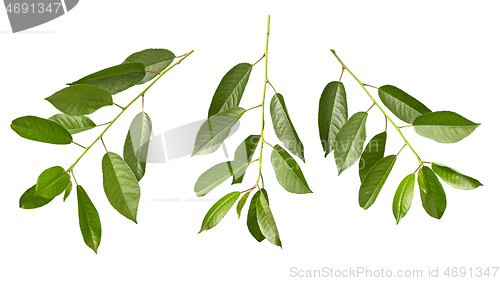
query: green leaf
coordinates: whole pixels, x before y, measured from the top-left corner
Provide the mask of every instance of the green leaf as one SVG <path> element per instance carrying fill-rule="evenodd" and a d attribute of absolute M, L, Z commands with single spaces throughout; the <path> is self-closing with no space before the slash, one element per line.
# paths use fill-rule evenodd
<path fill-rule="evenodd" d="M 110 93 L 96 86 L 83 84 L 85 85 L 72 85 L 61 90 L 46 98 L 45 99 L 51 103 L 55 107 L 62 112 L 69 115 L 76 116 L 91 114 L 100 108 L 104 106 L 112 105 L 113 103 Z"/>
<path fill-rule="evenodd" d="M 384 157 L 385 147 L 386 146 L 387 134 L 385 131 L 376 135 L 369 141 L 364 150 L 361 156 L 359 163 L 359 175 L 361 182 L 362 182 L 369 170 L 380 160 Z"/>
<path fill-rule="evenodd" d="M 197 233 L 201 233 L 202 231 L 210 229 L 217 225 L 224 217 L 228 212 L 240 196 L 241 192 L 236 191 L 228 194 L 223 197 L 219 200 L 212 206 L 204 217 L 200 231 Z"/>
<path fill-rule="evenodd" d="M 377 197 L 389 175 L 395 163 L 397 156 L 395 155 L 387 156 L 376 163 L 369 171 L 363 181 L 360 188 L 359 193 L 359 205 L 366 210 L 374 203 Z"/>
<path fill-rule="evenodd" d="M 195 145 L 192 156 L 197 155 L 209 154 L 216 151 L 229 134 L 233 126 L 241 117 L 246 111 L 245 109 L 238 107 L 233 107 L 209 117 L 202 125 L 199 130 L 196 138 Z"/>
<path fill-rule="evenodd" d="M 85 243 L 89 247 L 97 254 L 97 250 L 99 246 L 101 239 L 101 224 L 99 216 L 97 210 L 88 196 L 84 189 L 79 185 L 77 187 L 78 211 L 80 229 Z"/>
<path fill-rule="evenodd" d="M 248 162 L 232 161 L 220 163 L 212 167 L 200 175 L 195 185 L 194 191 L 195 191 L 197 196 L 203 196 L 222 183 L 230 177 L 248 165 Z"/>
<path fill-rule="evenodd" d="M 108 92 L 113 95 L 139 83 L 145 76 L 145 66 L 141 63 L 126 63 L 107 68 L 89 75 L 79 80 L 69 84 L 69 85 L 84 84 L 88 84 L 96 86 Z"/>
<path fill-rule="evenodd" d="M 72 190 L 72 183 L 71 180 L 68 184 L 68 186 L 66 187 L 63 199 L 63 202 L 65 202 L 65 201 L 70 194 Z"/>
<path fill-rule="evenodd" d="M 104 156 L 102 160 L 103 182 L 104 190 L 110 204 L 122 215 L 136 223 L 137 223 L 137 212 L 140 196 L 140 188 L 137 180 L 134 174 L 124 160 L 117 154 L 112 152 L 108 152 Z"/>
<path fill-rule="evenodd" d="M 241 99 L 250 75 L 253 66 L 248 63 L 240 63 L 227 72 L 219 84 L 213 96 L 209 110 L 208 115 L 209 117 L 216 114 L 224 111 L 233 107 L 237 107 L 239 104 Z"/>
<path fill-rule="evenodd" d="M 256 148 L 260 140 L 260 135 L 251 135 L 245 139 L 238 147 L 235 152 L 234 160 L 242 162 L 249 162 L 251 161 Z M 233 179 L 232 184 L 241 183 L 245 174 L 247 167 L 244 167 L 243 169 L 233 175 Z"/>
<path fill-rule="evenodd" d="M 413 123 L 414 130 L 420 135 L 431 139 L 441 143 L 452 143 L 460 141 L 469 135 L 480 125 L 469 120 L 456 113 L 448 111 L 440 111 L 426 114 L 416 118 Z"/>
<path fill-rule="evenodd" d="M 410 174 L 404 178 L 398 187 L 394 197 L 393 204 L 393 213 L 396 220 L 396 224 L 398 224 L 402 218 L 406 215 L 410 208 L 412 201 L 414 192 L 415 176 L 414 174 Z"/>
<path fill-rule="evenodd" d="M 96 127 L 96 124 L 89 118 L 85 116 L 73 116 L 62 113 L 51 116 L 48 119 L 57 123 L 67 130 L 70 134 L 74 134 L 88 130 Z"/>
<path fill-rule="evenodd" d="M 277 179 L 281 186 L 286 190 L 292 193 L 304 194 L 307 193 L 312 193 L 298 164 L 294 159 L 288 152 L 278 145 L 275 145 L 271 154 L 271 162 Z"/>
<path fill-rule="evenodd" d="M 412 124 L 416 118 L 420 116 L 432 112 L 427 107 L 413 97 L 396 87 L 391 85 L 385 85 L 377 89 L 381 100 L 388 109 L 396 116 L 403 121 Z"/>
<path fill-rule="evenodd" d="M 124 146 L 124 151 L 123 153 L 124 159 L 136 177 L 137 181 L 141 180 L 145 173 L 148 151 L 152 128 L 152 124 L 148 115 L 144 112 L 141 112 L 135 116 L 129 128 Z"/>
<path fill-rule="evenodd" d="M 36 193 L 36 185 L 34 185 L 23 193 L 19 200 L 19 207 L 25 209 L 33 209 L 41 207 L 47 204 L 54 199 L 52 198 L 46 198 L 39 196 L 35 195 Z"/>
<path fill-rule="evenodd" d="M 284 146 L 294 154 L 305 162 L 304 153 L 304 147 L 297 134 L 288 113 L 283 96 L 280 94 L 276 93 L 273 97 L 270 104 L 270 112 L 273 124 L 274 130 L 277 136 Z"/>
<path fill-rule="evenodd" d="M 447 205 L 446 196 L 441 184 L 438 179 L 435 173 L 427 166 L 423 166 L 418 173 L 418 182 L 420 190 L 420 194 L 422 203 L 425 210 L 430 216 L 435 218 L 440 219 L 444 213 Z"/>
<path fill-rule="evenodd" d="M 321 142 L 325 153 L 325 157 L 333 150 L 335 138 L 338 132 L 348 119 L 348 111 L 346 93 L 343 84 L 338 81 L 334 81 L 327 84 L 322 93 L 319 104 L 318 121 Z"/>
<path fill-rule="evenodd" d="M 250 194 L 250 192 L 246 192 L 238 202 L 237 207 L 237 211 L 238 219 L 239 219 L 241 215 L 241 211 L 245 204 Z"/>
<path fill-rule="evenodd" d="M 63 192 L 67 187 L 70 181 L 70 176 L 62 167 L 58 166 L 54 166 L 43 171 L 39 176 L 37 180 L 36 189 L 36 195 L 47 198 L 53 198 L 57 196 Z"/>
<path fill-rule="evenodd" d="M 366 131 L 365 127 L 366 121 L 368 115 L 367 112 L 358 112 L 349 118 L 349 119 L 339 131 L 335 138 L 334 147 L 333 145 L 335 159 L 339 175 L 343 171 L 351 166 L 360 158 L 366 137 Z"/>
<path fill-rule="evenodd" d="M 251 200 L 247 216 L 247 227 L 252 236 L 259 242 L 263 241 L 265 238 L 260 229 L 257 218 L 257 200 L 260 200 L 260 194 L 263 193 L 269 204 L 269 201 L 268 196 L 266 190 L 262 188 L 263 189 L 261 189 L 255 193 Z"/>
<path fill-rule="evenodd" d="M 70 133 L 64 128 L 60 125 L 50 120 L 45 119 L 33 116 L 24 116 L 13 120 L 11 124 L 11 128 L 20 136 L 27 139 L 42 142 L 54 144 L 70 144 L 72 141 L 72 137 Z"/>
<path fill-rule="evenodd" d="M 462 174 L 456 170 L 441 164 L 436 163 L 432 163 L 432 170 L 444 181 L 453 187 L 458 189 L 465 190 L 473 190 L 482 185 L 478 180 Z"/>
<path fill-rule="evenodd" d="M 260 229 L 265 238 L 273 244 L 282 247 L 282 243 L 281 243 L 278 231 L 276 224 L 265 195 L 260 194 L 256 202 L 256 207 L 257 221 Z"/>
<path fill-rule="evenodd" d="M 130 63 L 134 62 L 141 63 L 145 66 L 145 70 L 155 72 L 161 72 L 169 66 L 175 57 L 173 53 L 166 49 L 147 49 L 142 51 L 134 53 L 125 59 L 124 63 Z M 154 78 L 158 74 L 147 72 L 142 80 L 137 84 L 142 84 Z"/>

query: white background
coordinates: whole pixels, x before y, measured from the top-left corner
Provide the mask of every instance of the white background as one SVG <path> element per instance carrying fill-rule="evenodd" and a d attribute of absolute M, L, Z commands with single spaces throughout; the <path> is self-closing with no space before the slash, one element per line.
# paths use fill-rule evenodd
<path fill-rule="evenodd" d="M 1 92 L 2 179 L 0 248 L 1 253 L 0 280 L 173 280 L 200 280 L 282 280 L 290 277 L 292 267 L 303 270 L 367 267 L 374 270 L 418 269 L 427 275 L 428 270 L 438 268 L 441 277 L 447 267 L 486 268 L 500 265 L 499 250 L 498 120 L 500 47 L 498 32 L 500 25 L 498 1 L 312 1 L 160 1 L 94 1 L 81 1 L 72 11 L 58 19 L 18 34 L 12 34 L 6 13 L 0 12 Z M 78 146 L 56 146 L 22 139 L 9 128 L 11 121 L 19 116 L 34 115 L 46 118 L 58 112 L 44 98 L 63 88 L 65 84 L 98 70 L 120 63 L 130 54 L 148 48 L 166 48 L 179 55 L 194 49 L 194 53 L 162 78 L 146 95 L 146 111 L 152 117 L 155 134 L 205 118 L 213 93 L 223 75 L 239 62 L 254 63 L 264 52 L 267 14 L 272 17 L 269 49 L 269 79 L 284 96 L 292 119 L 305 148 L 306 164 L 300 165 L 314 194 L 296 195 L 287 192 L 276 182 L 269 159 L 269 148 L 264 151 L 263 171 L 271 205 L 283 244 L 283 250 L 267 242 L 257 243 L 248 232 L 244 218 L 238 220 L 234 209 L 213 229 L 197 234 L 205 213 L 216 200 L 229 192 L 249 188 L 255 181 L 257 165 L 249 169 L 242 186 L 223 184 L 206 196 L 210 201 L 174 201 L 196 199 L 193 188 L 199 175 L 213 165 L 226 160 L 221 150 L 209 156 L 186 157 L 163 164 L 150 164 L 141 185 L 142 191 L 137 225 L 123 217 L 109 205 L 103 191 L 100 163 L 104 150 L 97 144 L 74 169 L 78 182 L 84 187 L 100 213 L 103 230 L 98 256 L 84 244 L 79 228 L 75 192 L 63 204 L 61 196 L 39 210 L 26 210 L 18 208 L 18 199 L 25 190 L 34 184 L 39 173 L 51 166 L 69 167 L 81 152 Z M 411 94 L 433 110 L 452 110 L 481 125 L 475 132 L 459 143 L 445 145 L 420 137 L 410 128 L 404 129 L 405 134 L 423 160 L 443 163 L 480 180 L 485 185 L 473 191 L 463 191 L 444 185 L 449 202 L 441 221 L 429 217 L 422 208 L 418 191 L 406 217 L 396 226 L 391 207 L 394 193 L 400 181 L 417 168 L 417 162 L 409 149 L 403 150 L 376 203 L 366 212 L 357 205 L 359 182 L 356 165 L 338 177 L 333 157 L 324 158 L 317 127 L 317 111 L 320 94 L 327 83 L 338 79 L 341 68 L 329 49 L 334 49 L 352 71 L 365 83 L 377 86 L 392 84 Z M 120 153 L 129 123 L 140 108 L 139 102 L 129 109 L 104 136 L 108 150 Z M 259 132 L 260 112 L 257 108 L 244 116 L 239 130 L 226 142 L 230 156 L 245 137 Z M 262 96 L 264 63 L 255 66 L 240 106 L 247 108 L 259 104 Z M 348 94 L 349 114 L 368 109 L 371 104 L 367 96 L 348 74 L 342 78 Z M 383 115 L 374 107 L 370 112 L 367 127 L 369 138 L 383 130 Z M 404 143 L 394 128 L 390 128 L 386 153 L 395 154 Z M 119 108 L 106 108 L 91 116 L 97 124 L 107 122 L 118 112 Z M 144 87 L 138 86 L 116 96 L 116 103 L 125 104 Z M 75 135 L 76 142 L 89 145 L 101 129 Z M 266 140 L 277 144 L 266 107 Z"/>

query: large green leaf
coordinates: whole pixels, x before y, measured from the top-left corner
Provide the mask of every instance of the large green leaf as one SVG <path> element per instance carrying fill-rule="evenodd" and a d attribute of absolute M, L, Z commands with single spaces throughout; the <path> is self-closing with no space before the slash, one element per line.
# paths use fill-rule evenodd
<path fill-rule="evenodd" d="M 458 189 L 467 190 L 477 189 L 476 188 L 483 185 L 479 181 L 475 179 L 460 173 L 456 170 L 441 164 L 436 163 L 432 163 L 432 169 L 440 178 L 453 187 Z"/>
<path fill-rule="evenodd" d="M 101 224 L 98 212 L 94 205 L 83 188 L 79 184 L 77 187 L 78 211 L 80 229 L 85 243 L 89 247 L 97 254 L 97 250 L 99 246 L 101 239 Z"/>
<path fill-rule="evenodd" d="M 257 221 L 260 229 L 264 237 L 273 244 L 282 247 L 282 243 L 281 243 L 278 231 L 276 224 L 265 195 L 261 193 L 256 201 L 256 209 Z"/>
<path fill-rule="evenodd" d="M 195 185 L 194 191 L 195 191 L 197 196 L 203 196 L 222 183 L 230 177 L 248 165 L 248 162 L 232 161 L 220 163 L 212 167 L 200 175 Z"/>
<path fill-rule="evenodd" d="M 67 130 L 70 134 L 74 134 L 88 130 L 96 127 L 96 125 L 91 119 L 86 116 L 73 116 L 61 113 L 49 117 L 49 120 L 53 121 L 57 123 Z"/>
<path fill-rule="evenodd" d="M 283 96 L 278 93 L 273 96 L 270 105 L 270 112 L 273 124 L 274 130 L 277 136 L 283 145 L 294 154 L 305 162 L 304 153 L 304 147 L 297 134 L 288 113 Z"/>
<path fill-rule="evenodd" d="M 245 139 L 237 148 L 235 152 L 234 160 L 242 162 L 249 162 L 251 161 L 256 148 L 259 143 L 260 139 L 260 135 L 251 135 Z M 233 179 L 232 184 L 241 183 L 243 179 L 247 167 L 245 167 L 233 175 Z"/>
<path fill-rule="evenodd" d="M 54 144 L 70 144 L 72 141 L 72 136 L 65 128 L 53 121 L 33 116 L 24 116 L 13 120 L 11 124 L 11 128 L 20 136 L 24 138 L 41 142 L 49 143 Z"/>
<path fill-rule="evenodd" d="M 54 199 L 52 198 L 46 198 L 39 196 L 35 195 L 36 193 L 36 185 L 34 185 L 23 193 L 19 200 L 19 207 L 25 209 L 32 209 L 41 207 L 47 204 Z"/>
<path fill-rule="evenodd" d="M 208 115 L 209 117 L 216 114 L 224 111 L 230 108 L 238 106 L 241 99 L 250 75 L 253 66 L 248 63 L 240 63 L 227 72 L 219 84 L 213 96 L 209 110 Z"/>
<path fill-rule="evenodd" d="M 298 164 L 290 154 L 284 149 L 278 145 L 275 145 L 271 154 L 271 162 L 277 179 L 281 186 L 286 190 L 292 193 L 304 194 L 307 193 L 312 193 Z"/>
<path fill-rule="evenodd" d="M 333 149 L 335 138 L 338 132 L 348 119 L 348 111 L 346 93 L 343 84 L 337 80 L 332 82 L 328 83 L 324 89 L 320 98 L 318 116 L 318 121 L 320 136 L 323 148 L 326 157 Z"/>
<path fill-rule="evenodd" d="M 441 184 L 435 173 L 428 166 L 423 166 L 418 173 L 418 182 L 420 190 L 420 194 L 422 203 L 425 210 L 430 216 L 435 218 L 440 219 L 444 213 L 447 205 L 446 196 Z"/>
<path fill-rule="evenodd" d="M 456 113 L 448 111 L 440 111 L 426 114 L 416 118 L 413 123 L 414 130 L 420 135 L 431 139 L 441 143 L 453 143 L 461 140 L 469 135 L 480 125 L 469 120 Z"/>
<path fill-rule="evenodd" d="M 374 203 L 377 197 L 389 175 L 395 163 L 397 156 L 395 155 L 387 156 L 379 161 L 371 168 L 362 182 L 359 192 L 359 204 L 362 208 L 367 209 Z"/>
<path fill-rule="evenodd" d="M 196 138 L 195 145 L 192 156 L 197 155 L 209 154 L 217 150 L 229 134 L 233 126 L 241 117 L 246 111 L 245 109 L 238 107 L 233 107 L 209 117 L 202 125 L 199 130 Z"/>
<path fill-rule="evenodd" d="M 240 218 L 242 209 L 244 206 L 250 194 L 250 192 L 246 192 L 241 198 L 238 202 L 236 212 L 237 210 L 238 219 Z"/>
<path fill-rule="evenodd" d="M 376 135 L 369 141 L 364 150 L 361 156 L 359 163 L 359 175 L 361 182 L 362 182 L 369 170 L 380 160 L 384 157 L 386 143 L 387 137 L 387 132 L 383 132 Z"/>
<path fill-rule="evenodd" d="M 139 83 L 145 76 L 145 66 L 141 63 L 134 62 L 136 63 L 126 63 L 107 68 L 84 77 L 79 80 L 69 84 L 69 85 L 84 84 L 88 84 L 93 85 L 105 90 L 113 95 Z"/>
<path fill-rule="evenodd" d="M 396 87 L 391 85 L 385 85 L 377 89 L 378 93 L 381 100 L 388 109 L 401 120 L 410 124 L 412 124 L 417 117 L 431 112 L 427 107 L 413 97 Z"/>
<path fill-rule="evenodd" d="M 102 160 L 103 184 L 105 193 L 111 205 L 121 214 L 127 218 L 137 223 L 137 212 L 140 196 L 140 188 L 137 179 L 125 161 L 117 154 L 112 152 L 108 152 L 104 156 Z"/>
<path fill-rule="evenodd" d="M 58 166 L 54 166 L 43 171 L 39 176 L 37 180 L 36 189 L 36 195 L 47 198 L 53 198 L 57 196 L 63 192 L 67 187 L 70 181 L 70 176 L 62 167 Z"/>
<path fill-rule="evenodd" d="M 61 90 L 46 98 L 45 99 L 51 103 L 55 107 L 63 113 L 74 116 L 91 114 L 100 108 L 104 106 L 112 105 L 113 103 L 112 98 L 110 93 L 96 86 L 84 84 L 82 85 L 72 85 Z"/>
<path fill-rule="evenodd" d="M 247 216 L 247 227 L 252 236 L 259 242 L 263 241 L 265 238 L 261 231 L 257 218 L 257 200 L 259 200 L 261 193 L 264 194 L 264 195 L 267 200 L 269 206 L 269 201 L 268 196 L 266 190 L 262 188 L 254 194 L 249 205 L 249 208 Z"/>
<path fill-rule="evenodd" d="M 365 126 L 367 117 L 368 116 L 367 112 L 358 112 L 349 118 L 349 119 L 342 127 L 335 138 L 334 147 L 333 145 L 335 159 L 339 175 L 343 171 L 351 166 L 360 158 L 366 138 L 366 130 Z"/>
<path fill-rule="evenodd" d="M 413 199 L 415 178 L 415 174 L 410 174 L 404 178 L 398 187 L 393 200 L 393 213 L 396 220 L 396 224 L 398 224 L 402 218 L 406 215 L 411 205 Z"/>
<path fill-rule="evenodd" d="M 241 192 L 236 191 L 230 193 L 226 195 L 220 199 L 212 206 L 204 217 L 200 231 L 197 233 L 201 233 L 202 231 L 210 229 L 217 225 L 224 217 L 228 212 L 240 196 Z"/>
<path fill-rule="evenodd" d="M 146 163 L 150 139 L 151 138 L 152 124 L 148 115 L 144 112 L 141 112 L 136 115 L 131 124 L 128 131 L 124 146 L 124 150 L 123 154 L 125 162 L 128 164 L 138 181 L 145 175 Z"/>
<path fill-rule="evenodd" d="M 124 63 L 130 63 L 135 62 L 142 63 L 145 67 L 145 71 L 160 72 L 167 68 L 171 63 L 175 57 L 173 53 L 166 49 L 147 49 L 142 51 L 134 53 L 125 59 Z M 154 78 L 158 74 L 147 72 L 142 80 L 137 84 L 142 84 Z"/>

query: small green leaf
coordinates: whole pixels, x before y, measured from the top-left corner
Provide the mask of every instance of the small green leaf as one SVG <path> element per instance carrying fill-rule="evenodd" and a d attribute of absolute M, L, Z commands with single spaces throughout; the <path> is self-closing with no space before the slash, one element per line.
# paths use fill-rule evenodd
<path fill-rule="evenodd" d="M 248 162 L 232 161 L 220 163 L 212 167 L 200 175 L 195 185 L 194 191 L 195 191 L 197 196 L 203 196 L 222 183 L 230 177 L 248 165 Z"/>
<path fill-rule="evenodd" d="M 251 135 L 245 139 L 236 149 L 235 154 L 234 160 L 242 162 L 249 162 L 251 161 L 256 148 L 260 140 L 260 135 Z M 243 169 L 233 175 L 233 179 L 232 184 L 241 183 L 245 174 L 247 166 L 243 168 Z"/>
<path fill-rule="evenodd" d="M 281 243 L 278 231 L 276 224 L 265 195 L 260 194 L 256 202 L 256 207 L 257 221 L 260 229 L 265 238 L 273 244 L 282 247 L 282 243 Z"/>
<path fill-rule="evenodd" d="M 112 98 L 109 92 L 93 85 L 82 84 L 84 85 L 72 85 L 61 90 L 46 98 L 45 99 L 51 103 L 55 107 L 62 112 L 69 115 L 76 116 L 91 114 L 103 106 L 108 106 L 113 104 Z"/>
<path fill-rule="evenodd" d="M 77 187 L 78 211 L 80 228 L 84 241 L 88 247 L 92 249 L 97 255 L 97 250 L 99 246 L 101 239 L 101 232 L 102 234 L 100 218 L 97 210 L 88 196 L 84 189 L 79 185 Z"/>
<path fill-rule="evenodd" d="M 418 173 L 418 182 L 420 190 L 420 194 L 422 203 L 425 210 L 430 216 L 435 218 L 440 219 L 444 213 L 447 205 L 446 196 L 441 184 L 435 173 L 427 166 L 423 166 Z"/>
<path fill-rule="evenodd" d="M 62 113 L 59 113 L 48 118 L 48 119 L 57 123 L 67 130 L 71 134 L 76 134 L 96 127 L 96 125 L 91 119 L 86 116 L 73 116 Z"/>
<path fill-rule="evenodd" d="M 237 211 L 238 219 L 240 218 L 242 209 L 244 206 L 250 194 L 250 192 L 246 192 L 238 202 L 237 207 Z"/>
<path fill-rule="evenodd" d="M 240 63 L 227 72 L 219 84 L 213 96 L 209 110 L 208 115 L 209 117 L 216 114 L 224 111 L 233 107 L 237 107 L 241 99 L 250 75 L 253 66 L 248 63 Z"/>
<path fill-rule="evenodd" d="M 102 160 L 103 184 L 105 193 L 111 205 L 122 215 L 136 223 L 137 223 L 137 212 L 140 196 L 140 188 L 137 179 L 125 161 L 117 154 L 112 152 L 108 152 L 104 156 Z"/>
<path fill-rule="evenodd" d="M 285 147 L 298 157 L 305 163 L 304 152 L 304 147 L 297 134 L 288 113 L 283 96 L 277 92 L 273 97 L 270 104 L 270 112 L 273 124 L 274 130 L 278 138 Z"/>
<path fill-rule="evenodd" d="M 396 87 L 391 85 L 385 85 L 377 89 L 381 100 L 388 109 L 401 120 L 410 124 L 412 124 L 416 118 L 420 116 L 432 112 L 427 107 L 413 97 Z"/>
<path fill-rule="evenodd" d="M 39 176 L 37 180 L 36 189 L 36 195 L 47 198 L 53 198 L 57 196 L 63 192 L 67 187 L 70 181 L 70 176 L 62 167 L 58 166 L 54 166 L 43 171 Z"/>
<path fill-rule="evenodd" d="M 369 171 L 363 181 L 360 188 L 359 193 L 359 204 L 361 208 L 367 209 L 374 203 L 377 197 L 389 175 L 395 163 L 397 156 L 395 155 L 391 155 L 382 159 L 375 164 Z"/>
<path fill-rule="evenodd" d="M 237 200 L 241 194 L 239 191 L 235 191 L 228 194 L 223 197 L 219 200 L 212 206 L 204 217 L 200 231 L 197 233 L 201 233 L 202 231 L 210 229 L 217 225 L 224 217 L 228 212 Z"/>
<path fill-rule="evenodd" d="M 19 207 L 25 209 L 33 209 L 41 207 L 47 204 L 54 199 L 52 198 L 46 198 L 39 196 L 35 195 L 36 193 L 36 185 L 34 185 L 23 193 L 19 200 Z"/>
<path fill-rule="evenodd" d="M 465 190 L 473 190 L 482 185 L 478 180 L 462 174 L 459 172 L 451 168 L 441 164 L 436 163 L 432 163 L 432 169 L 440 178 L 453 187 L 458 189 Z"/>
<path fill-rule="evenodd" d="M 364 150 L 361 156 L 359 163 L 359 176 L 362 183 L 369 170 L 380 160 L 384 157 L 385 148 L 386 144 L 387 134 L 385 131 L 376 135 L 369 141 Z"/>
<path fill-rule="evenodd" d="M 393 213 L 396 220 L 396 224 L 398 224 L 402 218 L 406 215 L 410 208 L 412 202 L 414 190 L 415 178 L 415 174 L 410 174 L 404 178 L 398 187 L 393 200 Z"/>
<path fill-rule="evenodd" d="M 142 63 L 145 67 L 145 71 L 157 72 L 161 72 L 169 66 L 175 57 L 173 53 L 166 49 L 147 49 L 142 51 L 134 53 L 125 59 L 124 63 L 130 63 L 135 62 Z M 142 84 L 154 78 L 158 74 L 147 72 L 142 80 L 137 84 Z"/>
<path fill-rule="evenodd" d="M 13 120 L 11 124 L 11 128 L 20 136 L 27 139 L 42 142 L 54 144 L 70 144 L 72 141 L 72 137 L 70 133 L 64 128 L 60 125 L 53 121 L 33 116 L 24 116 Z"/>
<path fill-rule="evenodd" d="M 269 204 L 269 201 L 268 196 L 266 190 L 262 188 L 254 194 L 249 205 L 249 208 L 247 216 L 247 227 L 252 236 L 259 242 L 263 241 L 265 238 L 260 229 L 259 224 L 257 218 L 257 200 L 260 200 L 260 194 L 263 193 Z"/>
<path fill-rule="evenodd" d="M 360 158 L 366 137 L 366 130 L 365 126 L 367 117 L 368 116 L 367 112 L 358 112 L 349 118 L 349 119 L 342 127 L 335 138 L 334 147 L 333 145 L 335 159 L 339 175 L 343 171 L 351 166 Z"/>
<path fill-rule="evenodd" d="M 277 179 L 281 186 L 286 190 L 292 193 L 304 194 L 307 193 L 312 193 L 298 164 L 294 159 L 288 152 L 278 145 L 275 145 L 271 154 L 271 162 Z"/>
<path fill-rule="evenodd" d="M 151 138 L 152 124 L 148 115 L 144 112 L 141 112 L 135 116 L 129 128 L 124 146 L 123 156 L 125 161 L 131 169 L 139 182 L 145 174 L 146 164 L 150 139 Z"/>
<path fill-rule="evenodd" d="M 334 81 L 327 84 L 322 93 L 319 104 L 318 121 L 320 136 L 323 148 L 326 157 L 333 149 L 335 138 L 338 132 L 348 119 L 348 111 L 346 93 L 343 84 L 338 81 Z"/>
<path fill-rule="evenodd" d="M 65 201 L 70 194 L 72 190 L 72 183 L 71 180 L 68 184 L 68 186 L 66 187 L 63 199 L 63 202 L 65 202 Z"/>
<path fill-rule="evenodd" d="M 107 68 L 89 75 L 79 80 L 69 84 L 69 85 L 84 84 L 88 84 L 96 86 L 108 92 L 113 95 L 139 83 L 145 76 L 145 66 L 141 63 L 126 63 Z"/>
<path fill-rule="evenodd" d="M 480 125 L 469 120 L 456 113 L 448 111 L 440 111 L 426 114 L 416 118 L 413 123 L 414 130 L 420 135 L 431 139 L 441 143 L 452 143 L 460 141 L 469 135 Z"/>
<path fill-rule="evenodd" d="M 238 107 L 233 107 L 218 113 L 208 118 L 202 125 L 199 130 L 196 138 L 195 145 L 192 156 L 197 155 L 209 154 L 216 151 L 229 134 L 233 126 L 241 117 L 246 111 L 245 109 Z"/>

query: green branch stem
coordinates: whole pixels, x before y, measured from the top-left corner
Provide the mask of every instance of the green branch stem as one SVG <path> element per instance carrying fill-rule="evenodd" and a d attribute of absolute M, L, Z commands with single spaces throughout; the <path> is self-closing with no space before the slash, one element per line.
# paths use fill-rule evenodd
<path fill-rule="evenodd" d="M 163 71 L 150 83 L 146 89 L 145 89 L 122 109 L 118 115 L 111 121 L 110 121 L 108 125 L 98 137 L 89 145 L 77 159 L 70 167 L 67 171 L 68 172 L 72 171 L 75 166 L 80 160 L 95 143 L 100 139 L 102 139 L 102 137 L 106 132 L 123 113 L 124 112 L 138 99 L 142 96 L 167 72 L 174 67 L 179 64 L 195 50 L 191 50 L 191 51 L 184 55 L 175 63 Z"/>
<path fill-rule="evenodd" d="M 270 15 L 268 15 L 267 28 L 266 39 L 265 54 L 264 52 L 265 62 L 265 71 L 264 86 L 262 100 L 262 111 L 261 136 L 260 152 L 259 161 L 259 171 L 256 184 L 257 186 L 262 170 L 262 156 L 264 141 L 264 118 L 265 112 L 264 108 L 265 100 L 266 88 L 269 81 L 268 80 L 267 72 L 268 68 L 268 46 L 269 42 L 270 26 Z"/>
<path fill-rule="evenodd" d="M 416 152 L 410 144 L 403 134 L 400 129 L 387 114 L 383 109 L 377 102 L 366 88 L 365 86 L 373 87 L 376 88 L 376 87 L 366 84 L 362 83 L 341 60 L 334 50 L 332 48 L 331 51 L 345 70 L 347 70 L 351 75 L 360 85 L 364 90 L 373 102 L 380 110 L 390 122 L 402 137 L 406 145 L 411 149 L 418 161 L 421 166 L 422 162 L 422 161 Z"/>

